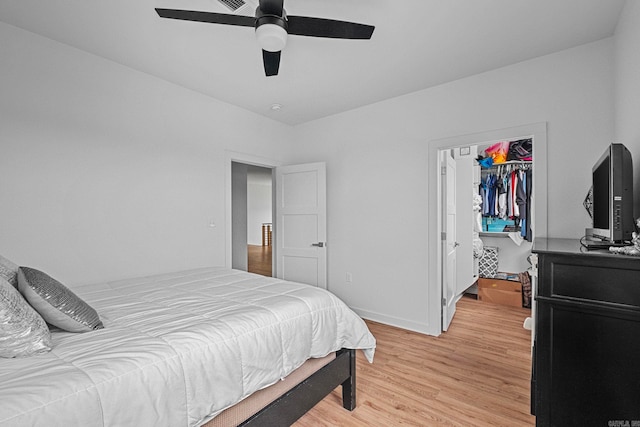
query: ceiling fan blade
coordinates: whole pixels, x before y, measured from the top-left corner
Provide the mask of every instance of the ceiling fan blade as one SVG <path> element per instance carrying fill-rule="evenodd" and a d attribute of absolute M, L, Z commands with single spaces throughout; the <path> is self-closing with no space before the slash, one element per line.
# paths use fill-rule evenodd
<path fill-rule="evenodd" d="M 282 16 L 283 8 L 283 0 L 259 0 L 259 7 L 263 14 L 279 16 Z"/>
<path fill-rule="evenodd" d="M 224 14 L 209 12 L 155 8 L 156 11 L 160 17 L 167 18 L 190 21 L 221 24 L 243 26 L 251 27 L 255 26 L 255 17 L 246 16 L 240 15 Z"/>
<path fill-rule="evenodd" d="M 281 54 L 281 51 L 271 52 L 263 50 L 263 59 L 265 74 L 267 76 L 273 76 L 278 74 Z"/>
<path fill-rule="evenodd" d="M 352 39 L 370 39 L 375 28 L 374 26 L 356 23 L 320 18 L 300 16 L 287 16 L 288 28 L 287 30 L 288 34 L 307 36 L 331 38 Z"/>

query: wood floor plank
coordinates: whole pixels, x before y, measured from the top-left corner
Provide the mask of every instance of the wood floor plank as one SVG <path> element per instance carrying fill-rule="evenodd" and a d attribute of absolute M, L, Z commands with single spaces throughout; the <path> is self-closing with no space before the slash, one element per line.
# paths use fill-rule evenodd
<path fill-rule="evenodd" d="M 535 418 L 529 414 L 531 361 L 530 346 L 530 332 L 522 328 L 523 320 L 530 315 L 530 310 L 481 302 L 470 298 L 464 298 L 460 300 L 451 328 L 437 338 L 370 321 L 366 322 L 378 341 L 374 363 L 370 364 L 358 352 L 357 381 L 357 407 L 352 413 L 342 408 L 339 388 L 334 391 L 296 423 L 295 427 L 346 426 L 534 426 Z"/>
<path fill-rule="evenodd" d="M 272 276 L 272 246 L 247 245 L 247 250 L 248 260 L 247 271 L 258 274 L 270 277 Z"/>

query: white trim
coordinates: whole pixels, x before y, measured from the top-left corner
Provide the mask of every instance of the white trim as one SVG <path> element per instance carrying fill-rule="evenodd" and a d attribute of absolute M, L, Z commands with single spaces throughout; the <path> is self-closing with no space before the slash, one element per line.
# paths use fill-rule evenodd
<path fill-rule="evenodd" d="M 232 182 L 232 162 L 236 162 L 240 163 L 269 168 L 274 168 L 281 166 L 281 162 L 274 160 L 250 154 L 228 150 L 225 150 L 225 268 L 231 268 L 232 262 L 232 190 L 231 186 Z"/>
<path fill-rule="evenodd" d="M 546 237 L 548 228 L 547 211 L 547 122 L 540 122 L 531 124 L 433 140 L 429 142 L 429 147 L 427 167 L 429 204 L 428 211 L 428 232 L 427 236 L 428 248 L 428 313 L 427 333 L 436 336 L 441 333 L 442 305 L 442 293 L 441 282 L 442 274 L 440 262 L 441 254 L 439 230 L 441 229 L 441 217 L 438 207 L 440 195 L 439 191 L 441 178 L 440 174 L 439 157 L 439 150 L 470 145 L 481 145 L 490 141 L 511 140 L 519 136 L 532 136 L 534 140 L 533 150 L 534 166 L 534 173 L 533 192 L 535 200 L 533 215 L 535 219 L 534 237 Z"/>
<path fill-rule="evenodd" d="M 402 318 L 400 318 L 376 312 L 360 309 L 356 307 L 350 307 L 354 312 L 364 319 L 365 319 L 408 330 L 424 334 L 431 334 L 425 327 L 426 324 Z"/>

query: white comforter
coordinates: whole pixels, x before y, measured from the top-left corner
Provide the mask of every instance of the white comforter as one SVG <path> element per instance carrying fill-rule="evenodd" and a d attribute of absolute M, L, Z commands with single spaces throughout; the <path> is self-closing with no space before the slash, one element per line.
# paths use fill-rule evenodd
<path fill-rule="evenodd" d="M 70 426 L 159 427 L 197 426 L 254 392 L 283 378 L 310 357 L 320 357 L 344 347 L 363 349 L 371 362 L 376 342 L 362 320 L 334 295 L 322 289 L 233 270 L 210 268 L 101 284 L 77 287 L 72 289 L 97 310 L 105 326 L 103 330 L 77 334 L 58 331 L 53 333 L 54 348 L 51 353 L 23 359 L 0 359 L 0 426 Z"/>

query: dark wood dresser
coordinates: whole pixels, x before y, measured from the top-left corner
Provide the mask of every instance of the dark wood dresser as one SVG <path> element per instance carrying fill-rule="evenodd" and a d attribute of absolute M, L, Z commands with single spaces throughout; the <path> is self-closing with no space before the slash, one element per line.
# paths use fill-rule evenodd
<path fill-rule="evenodd" d="M 537 256 L 537 293 L 536 298 L 532 377 L 532 412 L 536 417 L 536 426 L 640 426 L 640 257 L 612 254 L 605 250 L 584 252 L 578 240 L 536 238 L 533 251 Z"/>

